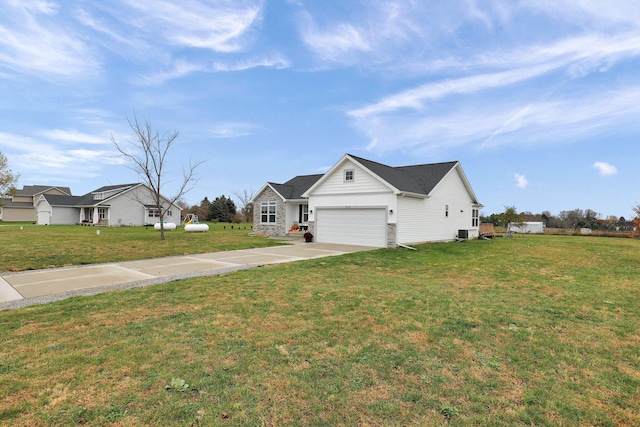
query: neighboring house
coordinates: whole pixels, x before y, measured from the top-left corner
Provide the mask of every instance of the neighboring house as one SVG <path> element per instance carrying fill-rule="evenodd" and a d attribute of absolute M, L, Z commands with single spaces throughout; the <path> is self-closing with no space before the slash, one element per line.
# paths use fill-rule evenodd
<path fill-rule="evenodd" d="M 460 237 L 477 238 L 479 227 L 479 211 L 482 206 L 478 201 L 458 161 L 453 162 L 397 167 L 392 167 L 347 154 L 325 174 L 297 177 L 284 184 L 267 183 L 254 197 L 254 229 L 257 233 L 275 236 L 284 236 L 294 223 L 307 226 L 317 242 L 339 243 L 379 247 L 392 247 L 430 241 L 449 241 Z"/>
<path fill-rule="evenodd" d="M 522 233 L 543 234 L 545 231 L 545 226 L 543 222 L 526 221 L 521 224 L 523 225 L 509 224 L 508 230 L 514 232 L 518 233 Z"/>
<path fill-rule="evenodd" d="M 35 222 L 37 219 L 37 214 L 35 204 L 39 197 L 44 194 L 70 196 L 71 194 L 69 187 L 63 187 L 39 185 L 25 185 L 22 189 L 16 190 L 16 193 L 10 198 L 3 198 L 0 208 L 0 220 L 7 221 L 26 221 Z"/>
<path fill-rule="evenodd" d="M 37 221 L 39 225 L 60 224 L 80 224 L 114 226 L 131 226 L 152 225 L 159 222 L 159 213 L 154 204 L 151 191 L 145 184 L 135 183 L 102 187 L 82 196 L 73 196 L 42 194 L 36 202 L 37 216 Z M 181 208 L 173 203 L 163 219 L 167 222 L 180 223 Z M 163 198 L 167 207 L 170 202 L 167 198 Z"/>

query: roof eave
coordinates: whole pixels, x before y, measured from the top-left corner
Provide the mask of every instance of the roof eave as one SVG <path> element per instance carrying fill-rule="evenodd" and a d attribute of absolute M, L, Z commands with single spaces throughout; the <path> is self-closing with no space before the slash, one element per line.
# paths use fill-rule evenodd
<path fill-rule="evenodd" d="M 423 194 L 419 193 L 402 191 L 399 191 L 395 193 L 400 197 L 404 197 L 417 198 L 425 199 L 430 197 L 430 195 Z"/>

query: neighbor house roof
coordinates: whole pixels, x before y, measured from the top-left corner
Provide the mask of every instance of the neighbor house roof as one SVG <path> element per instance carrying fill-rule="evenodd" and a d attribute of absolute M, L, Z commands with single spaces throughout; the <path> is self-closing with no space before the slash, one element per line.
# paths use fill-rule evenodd
<path fill-rule="evenodd" d="M 51 206 L 76 206 L 81 204 L 80 202 L 83 198 L 83 196 L 72 196 L 58 195 L 44 194 L 43 196 Z"/>
<path fill-rule="evenodd" d="M 50 186 L 40 185 L 24 185 L 23 188 L 16 191 L 16 195 L 21 196 L 32 196 L 40 194 L 52 189 L 57 189 L 62 192 L 71 195 L 71 191 L 69 187 Z"/>
<path fill-rule="evenodd" d="M 33 203 L 29 202 L 16 202 L 14 201 L 10 198 L 3 198 L 1 199 L 0 200 L 0 206 L 7 208 L 29 209 L 33 209 Z"/>
<path fill-rule="evenodd" d="M 141 184 L 124 184 L 122 185 L 116 185 L 106 186 L 99 188 L 81 196 L 70 196 L 46 194 L 41 195 L 53 206 L 73 206 L 77 207 L 84 206 L 92 206 L 101 205 L 105 206 L 104 202 L 109 199 L 131 188 Z M 95 199 L 93 194 L 100 193 L 114 190 L 119 190 L 105 199 Z"/>
<path fill-rule="evenodd" d="M 60 195 L 44 194 L 40 197 L 44 197 L 50 205 L 55 206 L 84 207 L 91 206 L 109 206 L 107 202 L 117 196 L 137 186 L 146 186 L 145 184 L 137 183 L 132 184 L 114 185 L 99 188 L 81 196 L 68 196 Z M 95 193 L 114 192 L 103 199 L 96 199 L 94 195 Z"/>
<path fill-rule="evenodd" d="M 92 191 L 91 194 L 94 193 L 98 193 L 120 189 L 123 191 L 130 188 L 141 184 L 139 183 L 134 183 L 130 184 L 126 184 L 116 185 L 104 186 Z"/>

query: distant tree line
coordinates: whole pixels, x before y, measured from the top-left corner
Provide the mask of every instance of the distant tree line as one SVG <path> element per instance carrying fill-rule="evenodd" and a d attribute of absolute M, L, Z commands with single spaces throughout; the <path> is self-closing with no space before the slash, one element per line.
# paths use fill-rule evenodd
<path fill-rule="evenodd" d="M 211 202 L 207 196 L 198 204 L 187 208 L 183 211 L 183 215 L 189 214 L 193 214 L 197 215 L 199 221 L 236 223 L 247 222 L 252 222 L 253 218 L 253 207 L 251 201 L 252 196 L 250 192 L 245 191 L 236 195 L 241 207 L 239 209 L 232 198 L 225 195 L 220 195 Z"/>
<path fill-rule="evenodd" d="M 566 211 L 562 211 L 557 215 L 552 215 L 549 211 L 545 211 L 535 214 L 529 211 L 525 211 L 518 213 L 514 206 L 510 206 L 505 208 L 504 212 L 492 214 L 488 216 L 481 216 L 481 222 L 486 223 L 491 223 L 497 226 L 506 226 L 509 222 L 513 223 L 526 222 L 542 222 L 547 228 L 565 228 L 569 229 L 580 228 L 588 228 L 593 230 L 614 231 L 633 231 L 635 226 L 634 221 L 628 221 L 623 217 L 610 216 L 604 219 L 598 212 L 591 209 L 577 209 Z"/>

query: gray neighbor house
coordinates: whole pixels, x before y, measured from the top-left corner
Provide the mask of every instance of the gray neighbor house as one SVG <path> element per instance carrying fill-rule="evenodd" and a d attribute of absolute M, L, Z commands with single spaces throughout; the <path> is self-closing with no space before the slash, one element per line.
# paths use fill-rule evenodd
<path fill-rule="evenodd" d="M 134 226 L 153 225 L 159 222 L 160 215 L 154 203 L 151 190 L 145 184 L 139 183 L 105 186 L 81 196 L 73 196 L 68 187 L 26 186 L 16 192 L 15 196 L 10 200 L 4 200 L 3 214 L 1 219 L 7 221 L 27 221 L 36 222 L 40 225 L 71 224 L 97 225 L 104 226 Z M 165 207 L 169 207 L 163 219 L 168 222 L 180 223 L 181 208 L 163 197 Z"/>

